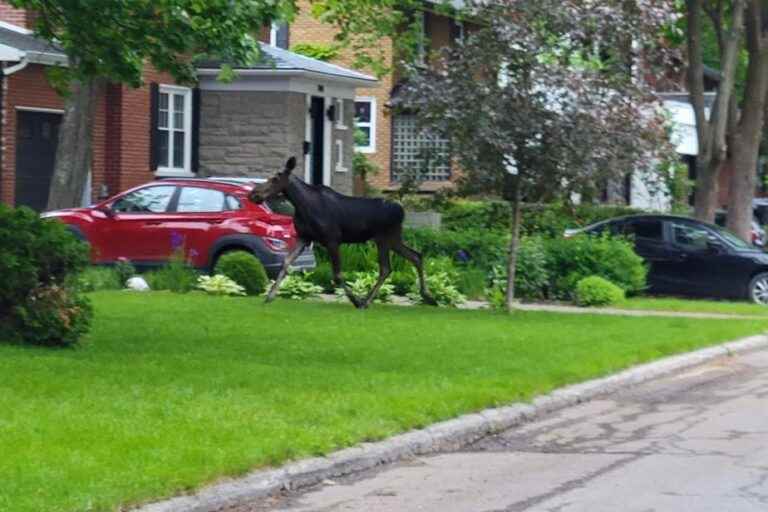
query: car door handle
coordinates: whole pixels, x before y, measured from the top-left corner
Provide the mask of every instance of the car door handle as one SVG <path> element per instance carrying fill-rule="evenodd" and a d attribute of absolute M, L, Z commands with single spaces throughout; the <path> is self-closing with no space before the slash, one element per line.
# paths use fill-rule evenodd
<path fill-rule="evenodd" d="M 223 221 L 223 219 L 219 219 L 217 220 L 207 220 L 206 222 L 210 224 L 221 224 Z"/>
<path fill-rule="evenodd" d="M 145 225 L 151 226 L 154 226 L 162 224 L 162 221 L 147 221 L 146 220 Z"/>

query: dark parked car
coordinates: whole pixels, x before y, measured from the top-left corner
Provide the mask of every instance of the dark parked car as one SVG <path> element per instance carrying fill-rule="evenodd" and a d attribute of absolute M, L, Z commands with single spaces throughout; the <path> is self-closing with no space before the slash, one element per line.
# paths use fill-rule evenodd
<path fill-rule="evenodd" d="M 636 252 L 647 261 L 650 268 L 648 278 L 650 289 L 654 293 L 748 299 L 758 303 L 768 305 L 768 254 L 752 246 L 724 228 L 683 217 L 656 215 L 640 215 L 617 218 L 595 224 L 582 229 L 566 231 L 566 236 L 572 236 L 578 233 L 597 234 L 606 233 L 633 238 Z"/>
<path fill-rule="evenodd" d="M 217 179 L 174 179 L 160 180 L 136 187 L 88 208 L 76 208 L 46 212 L 42 216 L 58 219 L 68 225 L 74 234 L 90 244 L 92 262 L 96 264 L 109 264 L 125 258 L 137 266 L 156 266 L 167 262 L 176 251 L 183 248 L 186 256 L 194 267 L 207 271 L 213 268 L 219 256 L 228 251 L 241 250 L 248 251 L 260 259 L 270 276 L 276 275 L 289 251 L 295 247 L 297 240 L 292 217 L 275 212 L 267 203 L 258 205 L 248 200 L 248 194 L 257 180 L 215 178 Z M 309 249 L 295 260 L 294 267 L 308 269 L 315 267 L 314 253 Z"/>

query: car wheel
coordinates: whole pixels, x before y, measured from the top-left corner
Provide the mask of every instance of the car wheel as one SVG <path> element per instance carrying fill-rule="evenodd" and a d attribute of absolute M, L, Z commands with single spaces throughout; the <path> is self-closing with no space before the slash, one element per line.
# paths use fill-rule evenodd
<path fill-rule="evenodd" d="M 757 275 L 750 281 L 748 290 L 749 294 L 749 299 L 758 304 L 764 305 L 768 305 L 768 271 Z"/>

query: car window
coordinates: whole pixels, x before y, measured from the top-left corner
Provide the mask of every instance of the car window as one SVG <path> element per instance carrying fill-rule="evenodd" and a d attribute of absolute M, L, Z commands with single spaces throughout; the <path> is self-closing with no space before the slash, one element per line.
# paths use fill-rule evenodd
<path fill-rule="evenodd" d="M 623 229 L 623 234 L 639 239 L 651 240 L 661 242 L 663 239 L 662 221 L 655 219 L 644 219 L 642 220 L 633 220 L 625 223 Z"/>
<path fill-rule="evenodd" d="M 222 212 L 225 207 L 225 194 L 220 191 L 211 189 L 196 187 L 183 187 L 179 196 L 176 212 L 181 213 L 201 213 Z"/>
<path fill-rule="evenodd" d="M 225 209 L 229 211 L 238 210 L 242 208 L 242 205 L 239 199 L 231 195 L 227 195 L 225 199 Z"/>
<path fill-rule="evenodd" d="M 153 186 L 140 189 L 125 195 L 115 201 L 112 205 L 112 210 L 125 213 L 161 213 L 166 212 L 171 199 L 176 189 L 176 186 L 163 185 L 165 186 Z"/>
<path fill-rule="evenodd" d="M 724 238 L 730 244 L 738 249 L 751 249 L 752 246 L 733 233 L 722 227 L 716 226 L 715 228 L 718 234 Z"/>
<path fill-rule="evenodd" d="M 674 244 L 684 250 L 692 252 L 700 252 L 707 251 L 709 240 L 714 236 L 706 229 L 697 225 L 681 222 L 671 222 L 672 234 L 672 239 Z"/>
<path fill-rule="evenodd" d="M 275 213 L 290 216 L 294 216 L 295 210 L 293 206 L 287 199 L 280 197 L 274 197 L 267 200 L 266 203 L 270 210 Z"/>

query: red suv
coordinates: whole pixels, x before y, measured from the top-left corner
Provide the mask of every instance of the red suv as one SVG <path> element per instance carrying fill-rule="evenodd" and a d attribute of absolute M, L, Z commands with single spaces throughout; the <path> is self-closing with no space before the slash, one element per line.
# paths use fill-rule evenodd
<path fill-rule="evenodd" d="M 247 250 L 259 258 L 270 276 L 277 275 L 287 253 L 295 247 L 298 239 L 290 215 L 276 213 L 269 204 L 258 205 L 248 200 L 247 196 L 253 185 L 264 180 L 229 178 L 209 178 L 205 179 L 169 179 L 152 182 L 129 190 L 89 208 L 77 208 L 45 212 L 42 217 L 56 218 L 65 223 L 76 236 L 90 244 L 92 262 L 96 264 L 109 264 L 125 258 L 138 267 L 162 265 L 177 251 L 182 250 L 192 266 L 205 271 L 212 270 L 219 256 L 227 251 Z M 309 248 L 293 263 L 295 268 L 310 269 L 315 266 L 314 254 Z"/>

